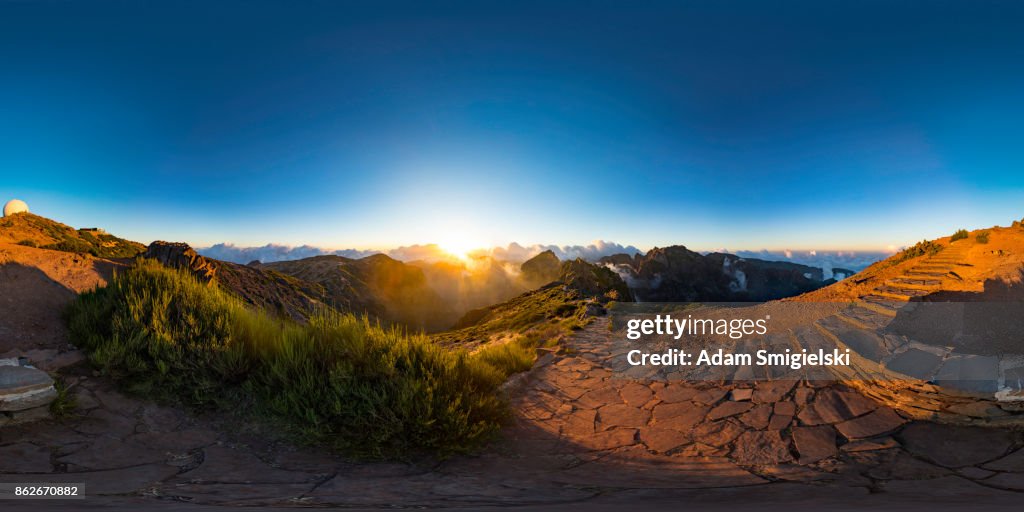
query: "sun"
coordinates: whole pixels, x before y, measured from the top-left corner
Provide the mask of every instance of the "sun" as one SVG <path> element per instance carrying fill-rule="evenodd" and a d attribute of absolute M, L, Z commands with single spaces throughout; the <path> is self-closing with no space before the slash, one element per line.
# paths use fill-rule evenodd
<path fill-rule="evenodd" d="M 444 252 L 462 260 L 469 260 L 469 254 L 474 250 L 483 247 L 471 237 L 464 233 L 460 232 L 448 232 L 436 244 Z"/>

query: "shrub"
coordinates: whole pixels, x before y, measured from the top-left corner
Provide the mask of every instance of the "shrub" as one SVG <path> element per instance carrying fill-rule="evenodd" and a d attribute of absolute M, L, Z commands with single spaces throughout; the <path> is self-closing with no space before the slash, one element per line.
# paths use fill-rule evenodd
<path fill-rule="evenodd" d="M 932 241 L 924 240 L 904 250 L 891 259 L 891 264 L 894 265 L 915 257 L 929 255 L 927 256 L 935 255 L 943 249 L 944 247 Z"/>
<path fill-rule="evenodd" d="M 57 251 L 79 253 L 91 253 L 94 248 L 84 241 L 68 238 L 56 243 L 47 245 L 44 248 Z"/>
<path fill-rule="evenodd" d="M 951 237 L 950 241 L 953 242 L 963 239 L 967 239 L 969 236 L 969 232 L 964 229 L 960 229 L 954 233 Z"/>
<path fill-rule="evenodd" d="M 989 237 L 990 233 L 987 231 L 981 231 L 983 232 L 979 232 L 976 236 L 976 239 L 977 243 L 983 244 L 987 244 L 989 241 Z"/>
<path fill-rule="evenodd" d="M 117 379 L 132 392 L 191 406 L 235 411 L 269 423 L 300 440 L 320 444 L 361 457 L 392 457 L 421 451 L 441 455 L 471 449 L 492 436 L 507 416 L 507 405 L 497 393 L 509 367 L 520 367 L 515 348 L 473 357 L 463 351 L 443 349 L 420 335 L 412 335 L 331 310 L 322 310 L 304 326 L 247 308 L 240 300 L 216 287 L 205 285 L 184 271 L 169 269 L 149 260 L 139 260 L 137 266 L 115 277 L 108 287 L 81 295 L 69 308 L 67 319 L 73 342 L 89 351 L 90 361 L 103 373 Z"/>
<path fill-rule="evenodd" d="M 34 241 L 29 239 L 25 239 L 18 242 L 17 244 L 22 246 L 33 247 L 33 248 L 37 247 L 37 243 Z"/>

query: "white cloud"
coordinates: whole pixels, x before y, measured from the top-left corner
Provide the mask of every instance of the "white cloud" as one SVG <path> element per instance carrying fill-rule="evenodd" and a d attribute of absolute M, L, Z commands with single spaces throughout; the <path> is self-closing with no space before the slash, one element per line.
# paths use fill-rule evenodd
<path fill-rule="evenodd" d="M 432 261 L 449 257 L 435 244 L 403 246 L 384 251 L 347 249 L 334 250 L 305 245 L 296 247 L 278 244 L 269 244 L 259 247 L 240 247 L 230 243 L 221 243 L 209 247 L 196 249 L 200 254 L 216 259 L 244 264 L 256 260 L 263 262 L 294 260 L 323 255 L 336 255 L 352 258 L 360 258 L 374 254 L 383 253 L 401 261 L 412 261 L 419 260 Z M 505 247 L 497 247 L 475 251 L 472 255 L 488 255 L 497 259 L 517 263 L 523 262 L 547 250 L 552 250 L 560 260 L 571 260 L 579 257 L 589 261 L 595 261 L 605 256 L 624 253 L 630 255 L 642 253 L 638 248 L 600 240 L 587 245 L 543 245 L 537 244 L 525 247 L 514 242 Z"/>
<path fill-rule="evenodd" d="M 204 256 L 224 261 L 246 264 L 252 261 L 268 262 L 294 260 L 324 255 L 336 255 L 351 258 L 360 258 L 378 253 L 380 251 L 366 251 L 350 249 L 338 250 L 329 250 L 307 245 L 294 247 L 278 244 L 269 244 L 258 247 L 240 247 L 230 243 L 222 243 L 204 248 L 198 248 L 197 252 Z"/>
<path fill-rule="evenodd" d="M 798 251 L 789 250 L 775 251 L 762 250 L 760 251 L 738 251 L 733 253 L 741 257 L 754 258 L 771 261 L 786 261 L 816 267 L 823 269 L 826 279 L 832 277 L 833 269 L 838 268 L 860 271 L 873 263 L 886 258 L 892 254 L 880 251 L 828 251 L 820 250 Z"/>
<path fill-rule="evenodd" d="M 495 258 L 515 262 L 522 262 L 547 250 L 551 250 L 560 260 L 572 260 L 579 258 L 590 261 L 596 261 L 603 257 L 618 254 L 627 254 L 631 256 L 638 253 L 643 254 L 641 250 L 633 246 L 626 246 L 613 242 L 598 240 L 586 245 L 545 245 L 537 244 L 525 247 L 517 243 L 511 243 L 506 248 L 496 247 L 482 252 Z"/>

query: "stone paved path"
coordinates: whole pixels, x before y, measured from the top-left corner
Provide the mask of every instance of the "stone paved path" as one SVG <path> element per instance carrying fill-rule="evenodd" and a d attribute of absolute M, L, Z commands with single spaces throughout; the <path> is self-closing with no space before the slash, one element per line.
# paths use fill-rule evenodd
<path fill-rule="evenodd" d="M 743 485 L 785 481 L 827 483 L 882 491 L 899 481 L 957 477 L 987 488 L 1024 491 L 1024 436 L 1016 430 L 915 422 L 898 412 L 836 382 L 783 380 L 748 382 L 699 382 L 624 378 L 622 373 L 609 370 L 628 348 L 600 320 L 571 341 L 571 356 L 546 356 L 534 374 L 534 383 L 517 399 L 517 408 L 537 426 L 567 442 L 612 459 L 645 464 L 678 465 L 683 471 L 672 477 L 674 486 Z"/>
<path fill-rule="evenodd" d="M 509 389 L 517 418 L 497 444 L 479 455 L 458 457 L 439 463 L 352 463 L 314 449 L 294 449 L 207 419 L 192 418 L 181 412 L 123 396 L 104 381 L 83 374 L 68 377 L 80 405 L 80 417 L 0 429 L 0 482 L 85 481 L 90 503 L 130 509 L 159 505 L 176 509 L 202 505 L 388 507 L 568 507 L 587 502 L 597 510 L 659 503 L 670 509 L 681 500 L 706 506 L 730 504 L 730 510 L 768 503 L 785 506 L 831 503 L 912 503 L 941 496 L 943 505 L 1014 504 L 1024 499 L 1024 435 L 1020 431 L 911 421 L 899 413 L 837 383 L 817 381 L 687 382 L 624 377 L 612 364 L 627 346 L 600 319 L 571 339 L 559 353 L 544 354 L 532 371 L 519 377 Z"/>
<path fill-rule="evenodd" d="M 953 243 L 941 252 L 908 269 L 903 275 L 891 279 L 861 297 L 860 301 L 831 317 L 815 321 L 815 327 L 832 342 L 850 348 L 859 355 L 860 371 L 891 383 L 861 386 L 868 393 L 917 417 L 956 422 L 987 421 L 995 423 L 1024 423 L 1024 349 L 1010 354 L 1004 348 L 983 346 L 996 343 L 989 340 L 975 340 L 965 327 L 965 316 L 970 308 L 981 313 L 980 317 L 996 319 L 1008 313 L 997 309 L 998 303 L 919 302 L 925 297 L 953 287 L 962 279 L 957 272 L 963 268 L 968 245 Z"/>

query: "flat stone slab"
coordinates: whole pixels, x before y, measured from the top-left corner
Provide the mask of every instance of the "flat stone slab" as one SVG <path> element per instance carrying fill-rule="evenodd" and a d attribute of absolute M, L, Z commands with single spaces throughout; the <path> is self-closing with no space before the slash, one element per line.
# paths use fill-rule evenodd
<path fill-rule="evenodd" d="M 53 470 L 50 460 L 51 452 L 48 448 L 38 446 L 25 442 L 21 442 L 11 445 L 0 447 L 0 473 L 46 473 Z"/>
<path fill-rule="evenodd" d="M 53 380 L 44 372 L 38 369 L 21 366 L 4 365 L 0 365 L 0 400 L 5 395 L 10 395 L 24 393 L 47 388 L 53 386 Z"/>
<path fill-rule="evenodd" d="M 942 363 L 942 358 L 938 355 L 915 348 L 911 348 L 897 355 L 887 363 L 886 367 L 891 370 L 908 376 L 923 380 L 930 380 Z"/>
<path fill-rule="evenodd" d="M 252 454 L 246 451 L 236 450 L 222 446 L 215 445 L 204 449 L 204 460 L 198 468 L 178 475 L 177 480 L 194 483 L 201 482 L 232 483 L 303 483 L 317 480 L 317 474 L 295 471 L 288 471 L 271 467 Z"/>
<path fill-rule="evenodd" d="M 944 363 L 934 379 L 937 385 L 963 391 L 987 394 L 996 392 L 998 388 L 999 366 L 999 358 L 992 356 L 964 355 L 954 355 Z"/>
<path fill-rule="evenodd" d="M 653 411 L 654 424 L 658 426 L 665 426 L 684 431 L 689 429 L 702 421 L 710 409 L 708 406 L 698 405 L 691 402 L 680 402 L 676 403 L 668 403 L 658 404 Z"/>
<path fill-rule="evenodd" d="M 799 464 L 809 464 L 833 456 L 837 453 L 836 438 L 836 432 L 830 425 L 812 427 L 796 427 L 792 429 L 792 433 L 795 445 L 799 454 Z"/>
<path fill-rule="evenodd" d="M 651 416 L 651 412 L 647 410 L 625 404 L 614 404 L 601 407 L 598 411 L 598 423 L 603 430 L 612 427 L 628 427 L 633 428 L 646 426 L 649 421 Z"/>
<path fill-rule="evenodd" d="M 793 461 L 788 442 L 781 437 L 779 431 L 746 431 L 737 438 L 731 456 L 738 462 L 742 464 L 760 465 L 769 464 L 779 464 Z"/>
<path fill-rule="evenodd" d="M 719 405 L 710 411 L 707 416 L 709 420 L 713 421 L 741 414 L 753 408 L 753 403 L 749 402 L 736 402 L 728 401 Z"/>
<path fill-rule="evenodd" d="M 987 469 L 998 471 L 1019 472 L 1024 474 L 1024 447 L 1006 456 L 986 464 L 983 467 Z"/>
<path fill-rule="evenodd" d="M 978 427 L 947 425 L 918 422 L 907 426 L 898 434 L 904 448 L 916 456 L 930 460 L 942 466 L 956 468 L 981 464 L 1003 457 L 1015 443 L 1012 433 L 1003 430 Z"/>
<path fill-rule="evenodd" d="M 887 408 L 880 408 L 864 416 L 836 424 L 836 427 L 842 435 L 848 439 L 852 440 L 868 438 L 877 436 L 891 432 L 903 425 L 906 421 L 891 409 Z"/>
<path fill-rule="evenodd" d="M 689 442 L 689 436 L 677 430 L 665 428 L 652 427 L 640 430 L 640 440 L 651 450 L 658 452 L 667 452 Z"/>
<path fill-rule="evenodd" d="M 841 451 L 854 453 L 861 452 L 893 449 L 899 447 L 898 443 L 890 437 L 878 439 L 873 439 L 854 441 L 846 444 L 841 447 Z"/>
<path fill-rule="evenodd" d="M 798 381 L 791 379 L 786 380 L 758 381 L 756 385 L 752 398 L 755 403 L 772 403 L 780 401 L 793 389 Z"/>
<path fill-rule="evenodd" d="M 814 425 L 838 423 L 863 415 L 877 408 L 877 404 L 860 394 L 850 391 L 842 391 L 829 388 L 817 393 L 811 403 L 801 411 L 797 418 L 806 425 Z"/>
<path fill-rule="evenodd" d="M 0 411 L 13 412 L 36 408 L 47 405 L 55 399 L 57 394 L 53 386 L 53 381 L 46 373 L 34 368 L 20 366 L 2 365 L 0 369 Z"/>

